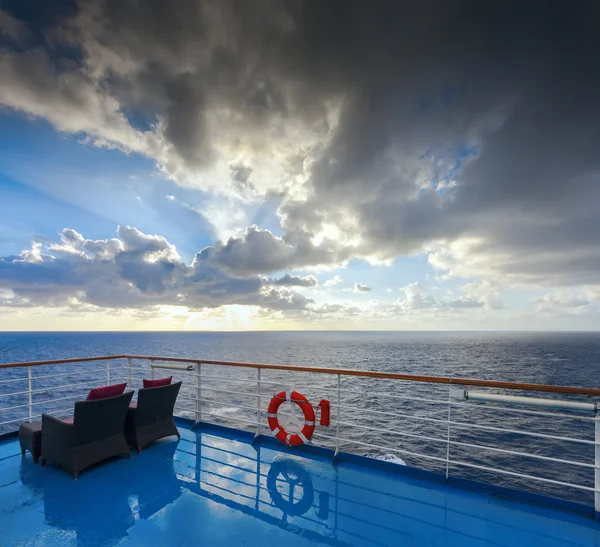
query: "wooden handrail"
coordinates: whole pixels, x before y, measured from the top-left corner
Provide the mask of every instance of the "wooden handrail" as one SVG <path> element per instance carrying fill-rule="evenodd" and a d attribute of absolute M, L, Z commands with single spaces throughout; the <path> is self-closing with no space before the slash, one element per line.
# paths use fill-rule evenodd
<path fill-rule="evenodd" d="M 135 356 L 123 355 L 110 355 L 108 356 L 100 356 L 81 358 L 73 358 L 53 360 L 49 360 L 26 362 L 18 362 L 14 363 L 0 364 L 0 368 L 13 368 L 33 366 L 51 365 L 71 363 L 104 360 L 133 357 Z"/>
<path fill-rule="evenodd" d="M 337 374 L 345 376 L 353 376 L 441 384 L 450 384 L 460 386 L 473 386 L 504 389 L 582 395 L 600 397 L 600 388 L 585 388 L 573 386 L 556 386 L 541 384 L 510 382 L 464 378 L 416 375 L 371 371 L 303 366 L 268 364 L 259 363 L 224 361 L 156 356 L 148 356 L 125 354 L 121 355 L 115 355 L 79 358 L 0 364 L 0 369 L 34 366 L 50 365 L 125 358 L 169 362 L 208 364 L 224 366 L 290 371 L 291 372 L 307 372 L 323 374 Z"/>

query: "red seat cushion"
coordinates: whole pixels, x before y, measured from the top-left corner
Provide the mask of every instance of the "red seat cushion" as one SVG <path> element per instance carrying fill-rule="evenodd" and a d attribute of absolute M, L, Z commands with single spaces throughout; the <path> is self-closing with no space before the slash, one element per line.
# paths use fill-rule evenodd
<path fill-rule="evenodd" d="M 123 394 L 124 391 L 128 383 L 121 383 L 107 386 L 99 387 L 91 389 L 86 399 L 87 400 L 95 400 L 113 397 Z"/>
<path fill-rule="evenodd" d="M 172 380 L 172 376 L 165 378 L 150 380 L 143 379 L 143 387 L 146 388 L 160 387 L 161 386 L 170 385 Z"/>

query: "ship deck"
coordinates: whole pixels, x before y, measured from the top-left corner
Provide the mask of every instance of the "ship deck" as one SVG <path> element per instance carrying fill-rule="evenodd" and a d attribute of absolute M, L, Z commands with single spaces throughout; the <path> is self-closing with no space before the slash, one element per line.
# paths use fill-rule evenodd
<path fill-rule="evenodd" d="M 331 453 L 309 447 L 292 451 L 270 438 L 260 437 L 255 443 L 248 433 L 211 426 L 192 429 L 190 422 L 180 421 L 181 440 L 170 438 L 149 446 L 142 454 L 108 461 L 84 471 L 76 482 L 65 471 L 48 463 L 44 468 L 33 463 L 29 453 L 22 457 L 16 436 L 3 440 L 0 445 L 0 527 L 3 546 L 31 545 L 94 546 L 138 545 L 142 546 L 229 545 L 438 546 L 600 546 L 600 523 L 589 515 L 579 514 L 540 499 L 511 499 L 507 492 L 454 484 L 436 475 L 393 464 L 347 455 L 332 463 Z"/>

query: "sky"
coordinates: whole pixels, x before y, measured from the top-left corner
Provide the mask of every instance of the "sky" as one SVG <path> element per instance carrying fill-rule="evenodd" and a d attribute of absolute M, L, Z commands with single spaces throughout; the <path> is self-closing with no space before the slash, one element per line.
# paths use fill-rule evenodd
<path fill-rule="evenodd" d="M 45 0 L 0 1 L 0 330 L 238 330 L 339 329 L 394 330 L 598 330 L 600 320 L 600 3 L 593 1 L 482 1 L 235 0 Z"/>

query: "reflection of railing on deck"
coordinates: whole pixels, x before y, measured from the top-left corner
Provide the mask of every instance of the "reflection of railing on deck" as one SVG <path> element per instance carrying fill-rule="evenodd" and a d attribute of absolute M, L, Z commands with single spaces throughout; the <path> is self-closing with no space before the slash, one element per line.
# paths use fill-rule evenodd
<path fill-rule="evenodd" d="M 196 443 L 196 452 L 188 452 L 181 445 L 178 452 L 195 458 L 193 490 L 198 489 L 198 493 L 237 509 L 242 508 L 244 512 L 250 512 L 254 516 L 285 529 L 322 542 L 330 543 L 332 537 L 336 537 L 337 517 L 334 512 L 329 511 L 329 492 L 315 488 L 311 475 L 297 460 L 288 457 L 274 460 L 270 463 L 261 461 L 261 446 L 255 446 L 252 455 L 231 451 L 217 445 L 205 444 L 201 437 Z M 225 469 L 241 474 L 247 474 L 251 476 L 247 482 L 238 476 L 234 478 L 225 473 Z M 230 456 L 248 461 L 250 468 L 227 461 Z M 289 475 L 296 474 L 301 476 L 302 488 L 301 494 L 294 491 L 299 482 Z M 249 504 L 235 503 L 234 497 L 246 500 Z M 240 487 L 247 487 L 252 496 L 241 492 Z M 217 470 L 209 470 L 210 465 L 216 466 Z M 217 454 L 206 455 L 207 450 Z M 298 529 L 301 522 L 306 525 Z M 212 481 L 206 477 L 211 477 L 216 480 Z M 181 444 L 185 445 L 185 438 Z M 262 472 L 265 467 L 268 471 Z"/>
<path fill-rule="evenodd" d="M 360 544 L 389 545 L 390 532 L 397 536 L 395 544 L 399 545 L 409 538 L 414 541 L 411 532 L 418 530 L 421 538 L 427 537 L 426 529 L 434 530 L 448 541 L 453 538 L 458 545 L 467 543 L 466 538 L 481 540 L 477 532 L 498 524 L 494 511 L 469 516 L 470 526 L 460 526 L 463 507 L 460 503 L 455 505 L 442 496 L 423 497 L 416 489 L 398 490 L 392 486 L 386 491 L 377 487 L 388 482 L 365 485 L 362 480 L 355 480 L 352 474 L 339 467 L 321 467 L 319 472 L 330 471 L 326 477 L 320 477 L 303 468 L 302 460 L 287 456 L 277 456 L 270 462 L 274 448 L 255 445 L 252 452 L 243 453 L 249 446 L 243 441 L 239 442 L 239 452 L 220 446 L 218 434 L 202 431 L 195 443 L 195 451 L 185 450 L 189 441 L 184 437 L 180 442 L 178 450 L 180 465 L 194 471 L 192 476 L 187 476 L 184 468 L 178 475 L 190 490 L 217 502 L 289 531 L 326 544 L 345 545 L 342 540 L 354 545 L 358 539 Z M 293 498 L 299 509 L 290 514 L 287 494 L 291 492 L 290 482 L 280 472 L 283 468 L 301 476 L 308 488 Z M 283 492 L 282 500 L 274 490 L 273 476 Z M 541 531 L 538 536 L 555 541 L 552 534 Z M 384 536 L 370 533 L 374 531 L 385 532 Z M 473 524 L 473 519 L 481 520 L 481 525 Z M 328 511 L 322 511 L 325 498 Z M 379 541 L 377 537 L 386 537 L 386 543 Z M 243 461 L 230 462 L 231 457 Z M 185 456 L 189 456 L 190 462 L 185 462 Z"/>
<path fill-rule="evenodd" d="M 594 495 L 595 510 L 600 512 L 600 418 L 597 414 L 599 399 L 580 401 L 574 397 L 600 397 L 600 389 L 389 373 L 383 372 L 133 355 L 108 356 L 0 365 L 0 401 L 19 402 L 0 408 L 0 427 L 13 428 L 19 423 L 39 418 L 44 411 L 59 415 L 72 412 L 72 404 L 57 408 L 56 403 L 79 399 L 84 391 L 100 383 L 127 382 L 130 387 L 141 380 L 140 373 L 154 375 L 156 369 L 166 369 L 187 379 L 177 409 L 199 421 L 227 422 L 227 417 L 213 409 L 214 403 L 225 404 L 224 396 L 254 399 L 256 403 L 243 404 L 230 401 L 226 405 L 247 414 L 230 418 L 234 422 L 254 427 L 257 435 L 264 431 L 268 397 L 264 389 L 274 391 L 293 383 L 292 373 L 310 373 L 333 379 L 333 385 L 320 385 L 314 390 L 331 394 L 333 428 L 331 433 L 316 432 L 313 442 L 332 448 L 337 456 L 341 448 L 354 451 L 373 449 L 441 466 L 441 471 L 449 475 L 451 469 L 464 468 L 487 474 L 503 475 L 506 480 L 522 480 L 540 482 L 548 488 L 569 488 Z M 542 418 L 552 420 L 553 431 L 506 427 L 504 415 L 521 417 L 529 425 L 529 421 Z M 366 389 L 359 383 L 380 381 L 389 382 L 388 386 L 428 386 L 433 395 L 418 393 L 398 394 L 397 390 Z M 73 370 L 65 373 L 36 375 L 37 367 L 102 362 L 106 365 L 89 370 Z M 390 401 L 391 409 L 364 405 L 359 408 L 347 403 L 347 397 L 363 402 L 367 394 Z M 399 419 L 442 429 L 442 435 L 427 434 L 407 426 L 397 427 Z M 517 459 L 544 462 L 538 473 L 519 471 L 513 463 Z M 571 434 L 571 423 L 588 424 L 595 430 L 589 439 Z M 474 409 L 493 417 L 476 424 L 465 413 Z M 256 371 L 256 378 L 225 375 L 232 370 Z M 366 440 L 353 439 L 352 427 L 372 435 Z M 546 393 L 555 398 L 525 397 L 525 392 Z M 475 449 L 481 455 L 460 459 L 460 453 Z M 508 458 L 509 469 L 500 467 L 493 458 Z M 424 413 L 425 407 L 443 411 L 443 417 Z M 256 391 L 227 386 L 256 384 Z M 502 393 L 473 392 L 474 387 L 497 390 Z M 368 416 L 369 424 L 355 421 L 357 414 Z M 398 411 L 406 402 L 412 406 L 413 413 Z M 265 379 L 267 372 L 282 375 L 275 381 Z M 354 382 L 360 389 L 349 389 L 341 380 Z M 12 377 L 25 367 L 28 376 Z M 394 439 L 391 446 L 381 441 L 387 437 Z M 577 471 L 563 473 L 561 465 Z M 81 374 L 94 378 L 83 383 Z M 539 453 L 543 449 L 551 449 L 551 455 Z M 296 380 L 296 387 L 310 387 Z M 445 389 L 445 395 L 435 398 L 441 389 Z M 568 433 L 556 434 L 559 426 Z M 532 442 L 532 447 L 521 445 L 526 441 Z M 215 368 L 224 374 L 211 374 Z M 65 392 L 75 394 L 55 397 Z M 505 391 L 519 394 L 506 396 Z M 405 441 L 400 448 L 398 438 Z M 578 481 L 570 480 L 574 473 Z"/>

